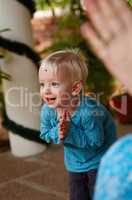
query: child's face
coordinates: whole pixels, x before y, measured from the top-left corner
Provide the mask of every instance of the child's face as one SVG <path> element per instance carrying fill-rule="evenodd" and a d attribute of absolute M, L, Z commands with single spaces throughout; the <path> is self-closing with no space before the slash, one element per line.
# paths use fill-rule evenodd
<path fill-rule="evenodd" d="M 47 103 L 49 107 L 54 108 L 63 108 L 69 106 L 71 101 L 72 93 L 72 84 L 68 77 L 67 72 L 63 72 L 64 75 L 66 76 L 59 74 L 59 76 L 53 72 L 54 71 L 49 68 L 49 69 L 45 67 L 46 68 L 40 68 L 39 73 L 40 91 L 41 99 L 42 97 L 43 101 Z"/>

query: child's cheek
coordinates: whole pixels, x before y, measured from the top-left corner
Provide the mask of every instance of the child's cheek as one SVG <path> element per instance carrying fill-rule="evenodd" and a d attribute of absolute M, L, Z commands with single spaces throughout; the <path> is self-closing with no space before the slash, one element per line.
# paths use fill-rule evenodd
<path fill-rule="evenodd" d="M 52 88 L 51 91 L 51 93 L 57 96 L 60 96 L 61 95 L 61 91 L 60 88 Z"/>
<path fill-rule="evenodd" d="M 69 106 L 70 101 L 70 97 L 68 93 L 64 93 L 66 94 L 62 94 L 61 97 L 61 102 L 63 106 Z"/>
<path fill-rule="evenodd" d="M 40 90 L 40 95 L 43 100 L 44 97 L 43 90 L 41 88 Z"/>

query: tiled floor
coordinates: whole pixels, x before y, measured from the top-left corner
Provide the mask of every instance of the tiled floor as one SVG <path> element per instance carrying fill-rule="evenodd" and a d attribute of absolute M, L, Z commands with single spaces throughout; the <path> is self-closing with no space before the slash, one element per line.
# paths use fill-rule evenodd
<path fill-rule="evenodd" d="M 30 157 L 25 158 L 21 158 L 15 157 L 11 154 L 8 142 L 8 134 L 4 132 L 4 138 L 2 132 L 0 130 L 0 200 L 58 200 L 68 200 L 68 184 L 67 173 L 64 167 L 63 162 L 63 147 L 61 146 L 53 145 L 43 152 L 42 154 Z M 132 132 L 132 125 L 122 126 L 124 125 L 118 125 L 118 135 L 123 135 L 128 132 Z"/>
<path fill-rule="evenodd" d="M 30 157 L 26 158 L 19 158 L 15 157 L 8 151 L 0 153 L 0 172 L 1 170 L 0 177 L 0 200 L 19 200 L 17 199 L 24 200 L 42 200 L 40 199 L 47 200 L 66 200 L 68 195 L 67 182 L 67 176 L 66 171 L 63 164 L 63 150 L 62 146 L 57 147 L 52 146 L 48 149 L 40 155 Z"/>

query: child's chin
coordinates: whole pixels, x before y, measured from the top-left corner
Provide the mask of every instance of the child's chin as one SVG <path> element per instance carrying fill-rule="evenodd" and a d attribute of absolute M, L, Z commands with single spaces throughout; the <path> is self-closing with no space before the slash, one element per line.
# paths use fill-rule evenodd
<path fill-rule="evenodd" d="M 56 109 L 54 108 L 57 108 L 57 105 L 55 104 L 48 104 L 48 107 Z"/>

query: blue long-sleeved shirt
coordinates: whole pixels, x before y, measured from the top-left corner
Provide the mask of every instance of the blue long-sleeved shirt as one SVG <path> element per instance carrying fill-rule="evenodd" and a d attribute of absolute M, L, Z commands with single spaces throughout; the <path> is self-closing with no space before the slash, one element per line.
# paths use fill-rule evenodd
<path fill-rule="evenodd" d="M 98 168 L 101 159 L 103 155 L 110 146 L 116 139 L 116 131 L 115 124 L 110 113 L 106 109 L 103 105 L 99 104 L 93 99 L 89 97 L 83 96 L 80 100 L 80 104 L 74 113 L 71 118 L 69 131 L 66 137 L 63 142 L 64 144 L 64 155 L 65 165 L 68 171 L 75 172 L 83 172 L 88 171 L 92 169 Z M 56 144 L 60 143 L 58 132 L 58 122 L 59 124 L 57 113 L 53 108 L 49 108 L 47 104 L 44 104 L 41 111 L 41 123 L 40 130 L 41 132 L 40 137 L 44 140 L 48 142 L 48 143 L 52 141 Z"/>

